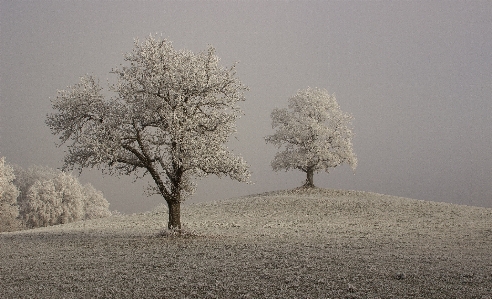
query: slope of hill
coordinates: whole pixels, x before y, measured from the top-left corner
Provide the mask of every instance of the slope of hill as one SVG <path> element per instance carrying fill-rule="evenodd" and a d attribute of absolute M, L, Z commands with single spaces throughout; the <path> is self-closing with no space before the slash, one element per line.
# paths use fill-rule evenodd
<path fill-rule="evenodd" d="M 280 191 L 217 202 L 187 205 L 182 207 L 184 227 L 196 236 L 185 238 L 166 238 L 157 236 L 168 220 L 166 207 L 160 207 L 149 213 L 119 216 L 21 232 L 0 234 L 0 287 L 6 298 L 130 298 L 134 297 L 153 298 L 492 298 L 492 209 L 428 202 L 364 192 L 318 189 L 298 189 L 289 191 Z"/>

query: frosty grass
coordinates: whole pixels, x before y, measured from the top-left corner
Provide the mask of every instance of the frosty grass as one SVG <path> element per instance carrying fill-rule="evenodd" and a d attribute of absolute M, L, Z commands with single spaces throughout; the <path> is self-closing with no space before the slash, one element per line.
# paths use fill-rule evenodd
<path fill-rule="evenodd" d="M 167 210 L 163 205 L 148 213 L 116 216 L 27 231 L 0 234 L 0 298 L 482 298 L 492 299 L 492 209 L 428 202 L 364 192 L 319 189 L 299 190 L 273 192 L 218 202 L 186 205 L 181 208 L 186 234 L 181 237 L 162 232 L 167 220 Z"/>

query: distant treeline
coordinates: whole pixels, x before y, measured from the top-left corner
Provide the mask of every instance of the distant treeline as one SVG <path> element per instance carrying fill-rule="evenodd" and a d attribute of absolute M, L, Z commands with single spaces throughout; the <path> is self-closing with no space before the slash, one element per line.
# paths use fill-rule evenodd
<path fill-rule="evenodd" d="M 110 216 L 109 205 L 102 192 L 97 190 L 90 184 L 82 185 L 76 177 L 69 173 L 42 166 L 34 166 L 24 169 L 18 166 L 8 165 L 5 161 L 5 157 L 0 157 L 0 231 L 11 231 L 62 224 L 82 220 L 106 217 Z"/>

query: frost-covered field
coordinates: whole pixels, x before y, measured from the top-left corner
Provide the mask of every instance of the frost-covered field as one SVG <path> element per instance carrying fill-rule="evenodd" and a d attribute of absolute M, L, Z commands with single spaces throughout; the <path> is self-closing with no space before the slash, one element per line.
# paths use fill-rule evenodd
<path fill-rule="evenodd" d="M 197 236 L 185 238 L 167 238 L 157 236 L 167 220 L 167 209 L 159 208 L 152 212 L 128 216 L 119 216 L 21 232 L 0 234 L 0 298 L 483 298 L 492 298 L 492 209 L 428 202 L 363 192 L 324 190 L 282 191 L 205 204 L 186 205 L 182 207 L 184 227 Z"/>

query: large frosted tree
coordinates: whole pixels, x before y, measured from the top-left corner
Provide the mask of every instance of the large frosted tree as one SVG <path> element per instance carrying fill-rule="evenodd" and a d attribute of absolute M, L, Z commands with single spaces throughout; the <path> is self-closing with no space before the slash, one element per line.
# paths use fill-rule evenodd
<path fill-rule="evenodd" d="M 167 203 L 169 210 L 168 228 L 181 228 L 180 213 L 180 204 L 194 189 L 193 178 L 214 174 L 220 176 L 225 175 L 239 181 L 247 181 L 249 177 L 248 167 L 241 157 L 233 154 L 225 145 L 231 135 L 236 132 L 235 122 L 241 114 L 238 102 L 243 101 L 246 88 L 236 76 L 235 67 L 225 68 L 220 65 L 213 46 L 198 54 L 185 50 L 175 50 L 171 42 L 150 36 L 143 42 L 135 41 L 134 49 L 123 58 L 127 63 L 111 71 L 117 76 L 117 82 L 108 88 L 114 93 L 113 97 L 105 97 L 98 81 L 92 76 L 82 77 L 80 83 L 59 92 L 57 98 L 51 101 L 56 113 L 48 115 L 47 122 L 54 135 L 59 135 L 62 144 L 70 141 L 64 164 L 64 169 L 95 167 L 111 174 L 124 175 L 134 174 L 137 179 L 149 175 L 153 182 L 149 187 L 151 191 L 161 195 Z"/>
<path fill-rule="evenodd" d="M 274 171 L 295 169 L 305 172 L 307 176 L 305 186 L 314 187 L 313 174 L 323 169 L 327 172 L 332 168 L 345 163 L 349 165 L 355 170 L 358 162 L 353 151 L 352 141 L 353 133 L 351 127 L 352 115 L 342 112 L 334 96 L 329 94 L 325 89 L 309 88 L 298 91 L 288 102 L 288 108 L 274 109 L 271 114 L 272 126 L 277 131 L 272 135 L 265 137 L 266 143 L 271 143 L 281 149 L 275 156 L 271 164 Z"/>

